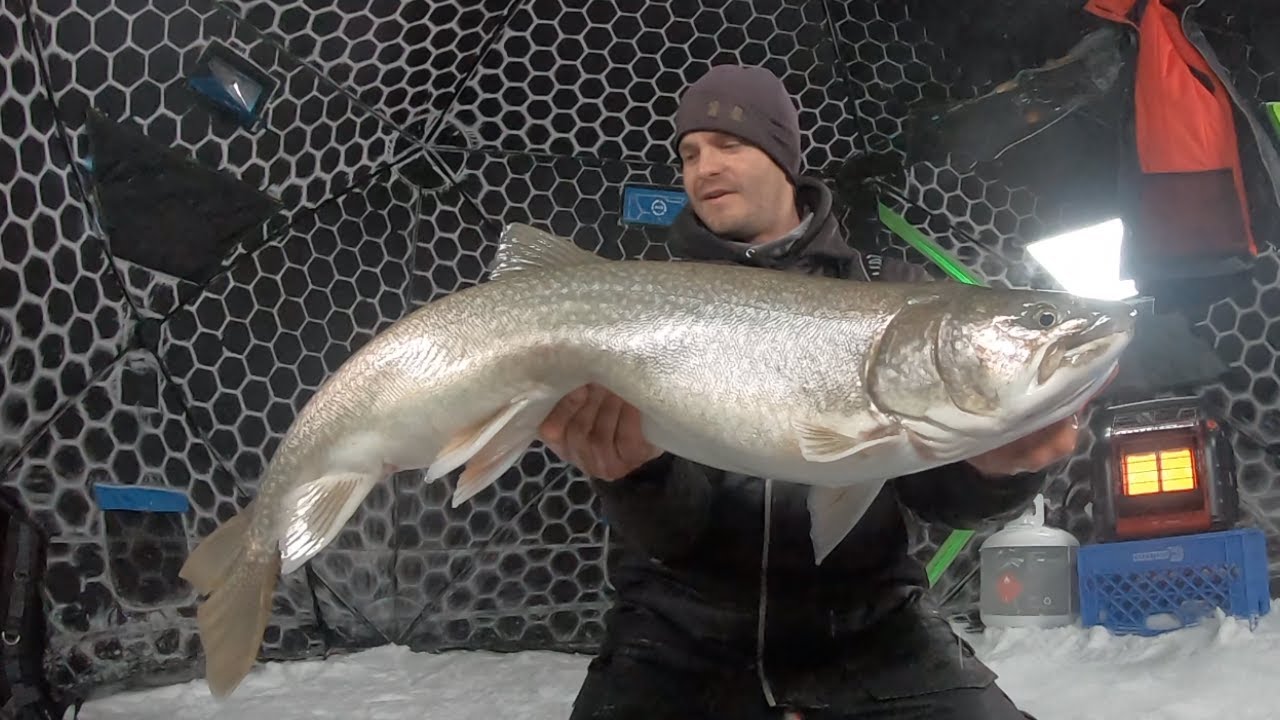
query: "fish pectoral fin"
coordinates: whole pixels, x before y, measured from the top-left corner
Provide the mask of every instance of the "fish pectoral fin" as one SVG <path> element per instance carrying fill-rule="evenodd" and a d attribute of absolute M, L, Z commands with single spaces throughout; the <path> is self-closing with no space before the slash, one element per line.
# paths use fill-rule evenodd
<path fill-rule="evenodd" d="M 500 236 L 494 264 L 490 272 L 490 281 L 505 279 L 517 273 L 612 261 L 580 248 L 570 240 L 556 236 L 523 223 L 511 223 L 506 226 Z"/>
<path fill-rule="evenodd" d="M 816 564 L 821 564 L 826 557 L 851 531 L 880 493 L 887 480 L 879 479 L 841 487 L 814 486 L 810 488 L 807 499 L 811 524 L 810 532 Z"/>
<path fill-rule="evenodd" d="M 908 426 L 908 435 L 918 454 L 923 458 L 940 463 L 945 463 L 964 459 L 968 453 L 966 451 L 974 439 L 965 435 L 931 423 L 915 423 Z"/>
<path fill-rule="evenodd" d="M 852 434 L 840 431 L 826 425 L 798 420 L 793 423 L 803 457 L 810 462 L 833 462 L 868 450 L 874 447 L 899 439 L 899 429 L 891 426 L 879 426 Z"/>
<path fill-rule="evenodd" d="M 321 477 L 290 492 L 284 500 L 290 514 L 285 532 L 279 543 L 282 565 L 281 572 L 287 575 L 303 565 L 334 539 L 379 479 L 375 474 L 343 473 Z"/>

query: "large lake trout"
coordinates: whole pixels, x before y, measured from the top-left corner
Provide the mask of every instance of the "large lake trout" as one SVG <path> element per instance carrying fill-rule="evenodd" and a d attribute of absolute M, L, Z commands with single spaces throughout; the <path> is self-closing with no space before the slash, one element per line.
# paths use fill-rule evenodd
<path fill-rule="evenodd" d="M 428 482 L 461 470 L 451 501 L 456 505 L 483 491 L 514 464 L 535 440 L 538 426 L 561 397 L 585 383 L 599 383 L 640 409 L 648 440 L 671 453 L 722 469 L 810 485 L 811 538 L 818 563 L 846 536 L 888 479 L 976 456 L 1071 415 L 1105 384 L 1133 333 L 1134 310 L 1125 303 L 1084 300 L 1058 292 L 997 290 L 948 282 L 900 284 L 838 280 L 741 266 L 683 262 L 611 261 L 526 225 L 507 226 L 489 280 L 420 307 L 372 339 L 331 375 L 298 415 L 269 462 L 256 499 L 197 546 L 180 573 L 207 599 L 197 612 L 209 686 L 217 697 L 231 693 L 255 663 L 279 575 L 297 570 L 333 539 L 374 486 L 395 471 L 425 468 Z"/>

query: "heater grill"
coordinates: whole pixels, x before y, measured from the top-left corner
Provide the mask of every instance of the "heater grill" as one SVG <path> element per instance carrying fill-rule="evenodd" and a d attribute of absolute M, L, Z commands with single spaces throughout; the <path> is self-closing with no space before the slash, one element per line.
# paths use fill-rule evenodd
<path fill-rule="evenodd" d="M 1151 452 L 1128 453 L 1124 455 L 1123 468 L 1123 489 L 1126 496 L 1150 495 L 1155 493 L 1188 491 L 1197 489 L 1197 476 L 1191 448 L 1182 447 Z"/>

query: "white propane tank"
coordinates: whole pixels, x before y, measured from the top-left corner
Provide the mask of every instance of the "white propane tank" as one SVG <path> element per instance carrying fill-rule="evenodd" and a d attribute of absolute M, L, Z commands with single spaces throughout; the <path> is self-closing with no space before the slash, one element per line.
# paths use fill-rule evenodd
<path fill-rule="evenodd" d="M 1044 526 L 1044 496 L 1036 495 L 1033 507 L 987 539 L 980 548 L 980 570 L 981 582 L 980 615 L 984 625 L 992 627 L 1057 627 L 1074 623 L 1078 616 L 1078 584 L 1076 566 L 1079 541 L 1065 530 Z"/>

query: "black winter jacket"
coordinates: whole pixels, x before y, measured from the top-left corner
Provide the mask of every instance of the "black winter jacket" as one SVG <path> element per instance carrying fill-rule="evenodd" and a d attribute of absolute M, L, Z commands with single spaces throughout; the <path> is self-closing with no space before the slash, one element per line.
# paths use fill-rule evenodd
<path fill-rule="evenodd" d="M 618 599 L 609 619 L 604 652 L 620 652 L 671 665 L 712 672 L 755 666 L 766 696 L 781 705 L 808 707 L 825 705 L 848 687 L 850 669 L 824 675 L 800 669 L 833 662 L 875 665 L 890 648 L 869 646 L 859 649 L 858 634 L 882 620 L 913 611 L 928 585 L 922 566 L 908 555 L 908 534 L 900 503 L 924 520 L 962 528 L 1017 515 L 1040 488 L 1040 477 L 984 478 L 968 464 L 951 465 L 890 481 L 850 535 L 818 567 L 813 561 L 805 487 L 727 473 L 666 454 L 615 482 L 592 481 L 616 546 L 617 559 L 609 571 Z M 675 222 L 668 242 L 677 258 L 733 262 L 868 281 L 862 256 L 845 242 L 826 187 L 817 180 L 802 178 L 797 195 L 804 221 L 797 231 L 773 243 L 754 247 L 716 237 L 687 209 Z M 879 270 L 884 279 L 927 279 L 924 269 L 886 260 Z M 904 682 L 913 687 L 967 682 L 947 675 L 885 680 L 891 687 Z"/>

